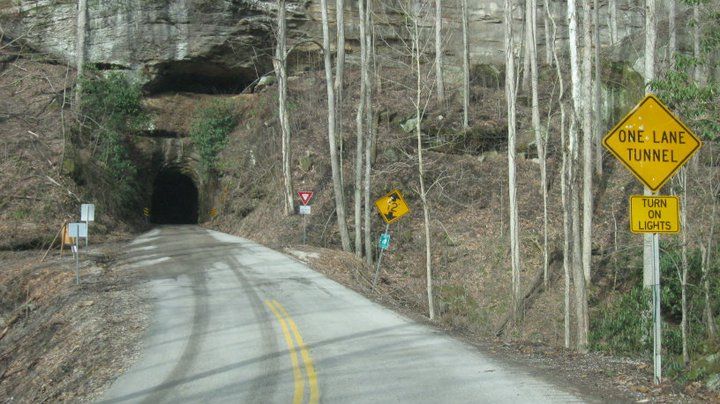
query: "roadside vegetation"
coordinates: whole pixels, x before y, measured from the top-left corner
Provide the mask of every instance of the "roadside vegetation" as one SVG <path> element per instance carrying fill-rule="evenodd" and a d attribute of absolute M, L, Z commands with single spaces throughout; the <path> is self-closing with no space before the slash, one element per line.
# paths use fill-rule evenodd
<path fill-rule="evenodd" d="M 151 121 L 142 104 L 142 92 L 139 84 L 131 81 L 124 75 L 118 72 L 111 72 L 105 75 L 98 72 L 88 71 L 82 79 L 82 91 L 79 117 L 80 125 L 74 132 L 75 144 L 88 155 L 75 156 L 76 161 L 81 161 L 90 166 L 82 170 L 81 176 L 104 210 L 121 217 L 127 215 L 138 206 L 138 170 L 136 162 L 132 159 L 133 149 L 132 137 L 147 129 Z"/>
<path fill-rule="evenodd" d="M 228 142 L 228 137 L 238 122 L 237 114 L 234 103 L 231 100 L 222 99 L 218 100 L 213 100 L 204 105 L 199 106 L 194 115 L 191 124 L 189 135 L 200 157 L 200 162 L 205 174 L 209 175 L 218 168 L 218 155 L 226 146 Z"/>

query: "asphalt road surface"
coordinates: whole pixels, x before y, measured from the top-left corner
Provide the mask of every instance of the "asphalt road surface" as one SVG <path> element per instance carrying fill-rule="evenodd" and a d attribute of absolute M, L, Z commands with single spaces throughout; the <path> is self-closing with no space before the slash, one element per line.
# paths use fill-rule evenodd
<path fill-rule="evenodd" d="M 142 235 L 131 243 L 121 264 L 138 267 L 147 277 L 153 300 L 152 324 L 144 338 L 141 357 L 101 398 L 101 402 L 114 403 L 136 402 L 277 403 L 525 403 L 595 401 L 565 388 L 556 386 L 524 371 L 488 358 L 475 348 L 393 312 L 336 283 L 289 257 L 244 239 L 192 226 L 165 226 Z"/>

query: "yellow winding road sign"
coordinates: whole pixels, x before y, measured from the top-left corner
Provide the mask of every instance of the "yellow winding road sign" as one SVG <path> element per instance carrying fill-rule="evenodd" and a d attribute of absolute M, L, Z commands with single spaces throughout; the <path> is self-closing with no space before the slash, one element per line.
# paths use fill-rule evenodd
<path fill-rule="evenodd" d="M 389 224 L 394 222 L 409 212 L 410 210 L 403 198 L 399 190 L 394 190 L 384 196 L 378 199 L 375 203 L 376 208 L 385 221 Z"/>
<path fill-rule="evenodd" d="M 624 164 L 635 176 L 653 192 L 657 192 L 692 156 L 702 145 L 701 140 L 675 116 L 670 111 L 661 101 L 652 94 L 648 94 L 637 106 L 604 137 L 603 142 L 604 146 Z"/>

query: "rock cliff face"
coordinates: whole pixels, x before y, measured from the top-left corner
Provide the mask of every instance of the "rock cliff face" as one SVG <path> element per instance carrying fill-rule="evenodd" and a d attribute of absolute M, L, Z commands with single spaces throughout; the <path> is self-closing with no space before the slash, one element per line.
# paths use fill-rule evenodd
<path fill-rule="evenodd" d="M 133 70 L 152 89 L 162 90 L 166 87 L 187 85 L 186 76 L 192 76 L 194 84 L 215 87 L 219 90 L 241 86 L 254 79 L 258 73 L 263 74 L 271 68 L 268 50 L 272 47 L 272 17 L 275 13 L 275 1 L 245 0 L 130 0 L 112 1 L 90 0 L 88 4 L 87 61 L 99 66 Z M 45 0 L 37 1 L 21 0 L 19 6 L 5 9 L 3 17 L 11 35 L 18 37 L 23 36 L 25 42 L 38 50 L 72 61 L 75 57 L 76 1 Z M 304 5 L 291 1 L 290 25 L 297 28 L 305 22 Z"/>
<path fill-rule="evenodd" d="M 88 0 L 87 61 L 101 68 L 117 68 L 132 71 L 152 92 L 161 92 L 165 89 L 218 92 L 234 92 L 271 70 L 274 18 L 276 11 L 276 1 L 267 0 Z M 6 33 L 15 38 L 20 37 L 33 48 L 71 62 L 75 56 L 76 16 L 77 2 L 72 0 L 34 0 L 0 1 L 0 17 Z M 502 3 L 495 0 L 470 0 L 471 63 L 503 63 Z M 296 52 L 318 52 L 321 34 L 319 0 L 289 0 L 289 41 L 297 45 Z M 399 25 L 404 20 L 399 12 L 387 5 L 391 2 L 376 2 L 376 33 L 383 38 L 377 44 L 397 44 L 403 30 Z M 446 47 L 449 68 L 459 65 L 461 40 L 460 13 L 457 0 L 445 1 L 445 25 L 448 41 Z M 352 61 L 357 43 L 357 5 L 355 1 L 346 1 L 346 16 L 349 57 Z M 642 24 L 639 12 L 621 4 L 619 22 L 621 34 L 627 35 Z M 565 37 L 563 3 L 551 2 L 559 27 L 561 39 Z M 539 19 L 539 42 L 544 47 L 543 19 Z M 300 69 L 302 57 L 289 59 Z M 432 30 L 433 19 L 429 18 L 422 25 Z M 601 10 L 601 21 L 607 21 L 606 10 L 605 6 Z M 521 14 L 519 9 L 516 15 L 519 35 Z M 602 36 L 605 43 L 607 36 L 603 30 Z"/>

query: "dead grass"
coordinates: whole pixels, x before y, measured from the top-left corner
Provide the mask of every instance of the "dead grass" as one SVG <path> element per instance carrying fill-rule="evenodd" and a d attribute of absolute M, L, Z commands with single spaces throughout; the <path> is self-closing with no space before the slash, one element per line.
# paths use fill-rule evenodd
<path fill-rule="evenodd" d="M 67 255 L 62 259 L 54 257 L 40 264 L 38 253 L 2 253 L 3 269 L 0 273 L 0 284 L 4 289 L 0 296 L 0 396 L 3 402 L 74 402 L 90 400 L 99 394 L 132 362 L 138 351 L 139 337 L 147 326 L 149 306 L 143 297 L 144 292 L 134 284 L 133 277 L 121 270 L 111 269 L 106 264 L 112 259 L 110 251 L 117 251 L 116 245 L 93 249 L 94 253 L 85 256 L 81 263 L 81 285 L 75 285 L 74 260 Z"/>

